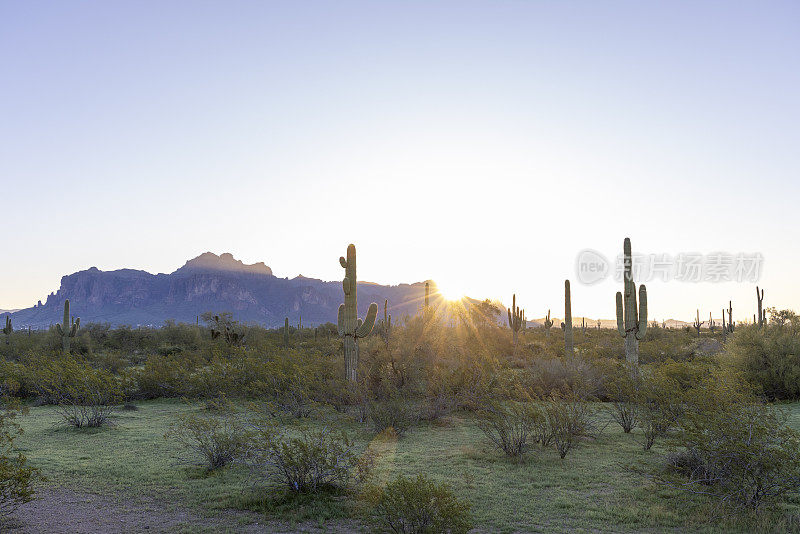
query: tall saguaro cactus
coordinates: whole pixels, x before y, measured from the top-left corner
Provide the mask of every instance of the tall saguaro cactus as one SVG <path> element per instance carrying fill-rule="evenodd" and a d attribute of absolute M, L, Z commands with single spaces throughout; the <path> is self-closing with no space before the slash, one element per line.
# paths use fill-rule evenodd
<path fill-rule="evenodd" d="M 766 323 L 766 312 L 763 308 L 764 289 L 759 290 L 759 286 L 756 287 L 757 303 L 757 307 L 758 311 L 757 322 L 758 326 L 761 327 Z"/>
<path fill-rule="evenodd" d="M 381 331 L 381 336 L 382 336 L 387 352 L 389 349 L 390 344 L 391 326 L 391 316 L 388 312 L 388 299 L 385 299 L 384 306 L 384 314 L 383 327 Z"/>
<path fill-rule="evenodd" d="M 364 321 L 357 317 L 357 288 L 356 265 L 356 250 L 354 244 L 349 244 L 347 250 L 347 257 L 340 257 L 340 264 L 345 270 L 345 277 L 343 281 L 344 303 L 340 305 L 338 312 L 338 332 L 344 339 L 345 372 L 347 380 L 354 383 L 357 379 L 358 349 L 358 339 L 365 337 L 372 331 L 377 314 L 377 303 L 371 303 Z"/>
<path fill-rule="evenodd" d="M 727 333 L 732 333 L 734 332 L 735 324 L 732 318 L 732 301 L 729 301 L 728 316 Z M 724 319 L 724 310 L 723 312 L 723 321 Z"/>
<path fill-rule="evenodd" d="M 283 341 L 284 347 L 288 348 L 289 342 L 289 320 L 286 316 L 285 320 L 283 336 Z"/>
<path fill-rule="evenodd" d="M 574 347 L 572 323 L 571 304 L 571 297 L 570 284 L 569 280 L 565 280 L 564 284 L 565 292 L 565 315 L 564 328 L 565 350 L 565 355 L 568 359 L 574 356 Z"/>
<path fill-rule="evenodd" d="M 647 326 L 647 294 L 645 285 L 639 286 L 639 296 L 637 304 L 636 287 L 633 280 L 632 269 L 631 244 L 629 238 L 624 239 L 624 292 L 616 292 L 616 310 L 618 331 L 625 340 L 625 349 L 626 359 L 629 363 L 638 364 L 638 343 L 645 337 Z"/>
<path fill-rule="evenodd" d="M 701 331 L 701 327 L 703 323 L 699 319 L 699 308 L 697 311 L 696 318 L 693 324 L 693 326 L 697 332 L 698 338 L 700 335 Z"/>
<path fill-rule="evenodd" d="M 13 331 L 12 321 L 9 315 L 6 316 L 5 326 L 2 331 L 6 336 L 6 345 L 10 344 L 10 337 Z"/>
<path fill-rule="evenodd" d="M 716 322 L 713 319 L 711 312 L 709 314 L 709 321 L 708 323 L 710 332 L 713 334 L 717 325 L 716 326 Z"/>
<path fill-rule="evenodd" d="M 508 324 L 510 329 L 512 330 L 513 336 L 514 351 L 516 352 L 516 349 L 518 341 L 518 332 L 523 328 L 524 318 L 524 310 L 521 311 L 519 307 L 516 304 L 516 295 L 513 293 L 512 300 L 512 308 L 507 309 L 508 317 Z"/>
<path fill-rule="evenodd" d="M 63 321 L 63 325 L 56 323 L 56 329 L 58 334 L 62 339 L 62 346 L 64 354 L 68 354 L 70 350 L 70 339 L 76 336 L 80 323 L 80 318 L 74 319 L 73 318 L 70 324 L 70 303 L 69 299 L 66 299 L 64 304 Z"/>
<path fill-rule="evenodd" d="M 551 313 L 549 309 L 548 310 L 546 317 L 545 317 L 543 325 L 545 329 L 546 337 L 549 337 L 550 330 L 554 324 L 550 317 L 551 317 Z"/>

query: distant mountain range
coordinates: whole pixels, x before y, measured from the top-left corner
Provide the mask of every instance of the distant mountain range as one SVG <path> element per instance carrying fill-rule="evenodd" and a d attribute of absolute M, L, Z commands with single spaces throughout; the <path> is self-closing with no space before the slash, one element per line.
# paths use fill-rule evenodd
<path fill-rule="evenodd" d="M 301 318 L 304 325 L 316 325 L 337 320 L 337 308 L 343 301 L 341 281 L 327 281 L 299 276 L 291 279 L 275 277 L 270 268 L 262 262 L 247 265 L 227 253 L 219 255 L 206 251 L 172 273 L 154 275 L 142 270 L 124 269 L 105 272 L 94 267 L 62 277 L 59 290 L 49 295 L 43 304 L 40 300 L 34 307 L 20 310 L 0 310 L 0 315 L 11 314 L 15 328 L 45 328 L 62 320 L 64 300 L 70 299 L 71 313 L 82 320 L 82 324 L 93 322 L 135 326 L 161 326 L 168 320 L 193 324 L 203 312 L 230 312 L 237 321 L 271 327 L 283 326 L 285 317 L 295 326 Z M 384 299 L 389 300 L 389 312 L 396 320 L 406 314 L 413 315 L 419 312 L 423 303 L 425 282 L 387 286 L 361 281 L 358 285 L 359 316 L 363 317 L 371 301 L 378 303 L 381 317 Z M 432 281 L 430 300 L 431 306 L 438 306 L 443 300 Z M 601 319 L 601 328 L 616 328 L 616 319 Z M 544 318 L 528 319 L 528 328 L 542 327 Z M 671 327 L 683 327 L 690 323 L 669 319 L 666 324 Z M 598 320 L 586 318 L 587 327 L 595 328 Z M 581 317 L 573 317 L 573 326 L 580 328 Z M 501 313 L 497 322 L 506 324 L 505 313 Z M 558 330 L 561 320 L 553 317 L 554 327 Z M 473 299 L 464 299 L 467 306 L 478 302 Z"/>
<path fill-rule="evenodd" d="M 145 271 L 128 269 L 101 271 L 95 267 L 62 277 L 60 288 L 34 307 L 16 311 L 12 315 L 15 328 L 44 328 L 62 320 L 64 300 L 70 299 L 72 315 L 81 318 L 82 324 L 97 322 L 135 326 L 161 326 L 167 320 L 192 323 L 204 312 L 231 312 L 236 320 L 271 327 L 282 326 L 286 316 L 294 326 L 302 316 L 303 325 L 316 325 L 327 322 L 336 322 L 338 307 L 343 301 L 342 281 L 327 281 L 299 276 L 291 279 L 274 277 L 271 269 L 262 262 L 247 266 L 227 252 L 218 256 L 207 251 L 170 274 L 152 274 Z M 378 303 L 382 317 L 384 299 L 389 299 L 389 313 L 397 318 L 418 313 L 424 298 L 424 282 L 386 286 L 361 281 L 358 285 L 359 314 L 363 317 L 371 301 Z M 430 297 L 432 305 L 442 298 L 432 287 Z"/>

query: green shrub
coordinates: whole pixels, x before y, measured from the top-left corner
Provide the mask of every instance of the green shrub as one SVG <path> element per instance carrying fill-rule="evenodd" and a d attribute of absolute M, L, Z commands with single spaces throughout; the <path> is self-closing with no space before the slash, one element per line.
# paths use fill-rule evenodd
<path fill-rule="evenodd" d="M 666 434 L 675 424 L 682 414 L 682 392 L 678 382 L 666 374 L 659 368 L 644 370 L 636 396 L 639 420 L 644 436 L 643 448 L 648 451 L 654 444 L 656 439 Z"/>
<path fill-rule="evenodd" d="M 407 534 L 460 534 L 468 532 L 472 527 L 472 522 L 469 503 L 458 499 L 450 488 L 446 484 L 434 482 L 421 474 L 412 479 L 399 476 L 385 487 L 374 491 L 370 498 L 375 507 L 375 517 L 376 525 L 380 531 Z"/>
<path fill-rule="evenodd" d="M 771 324 L 763 328 L 752 326 L 738 326 L 726 345 L 723 358 L 744 373 L 747 380 L 760 389 L 764 396 L 771 400 L 779 400 L 800 399 L 800 332 L 797 318 L 792 313 L 793 318 L 786 324 Z"/>
<path fill-rule="evenodd" d="M 246 459 L 256 477 L 271 481 L 298 493 L 315 492 L 328 488 L 346 489 L 353 482 L 362 481 L 368 474 L 370 467 L 364 463 L 368 461 L 368 455 L 362 458 L 356 451 L 354 445 L 344 432 L 336 434 L 327 427 L 314 431 L 306 431 L 297 436 L 293 436 L 277 431 L 272 424 L 262 424 L 255 427 L 253 436 L 248 445 Z"/>
<path fill-rule="evenodd" d="M 40 360 L 34 372 L 34 383 L 39 391 L 54 404 L 65 422 L 78 428 L 102 426 L 109 422 L 109 418 L 115 407 L 123 398 L 118 378 L 106 371 L 93 368 L 84 361 L 68 356 L 58 358 Z"/>
<path fill-rule="evenodd" d="M 594 422 L 592 409 L 586 401 L 575 398 L 560 398 L 556 397 L 545 404 L 544 412 L 551 439 L 562 460 L 573 449 L 577 447 L 582 439 L 596 435 L 596 427 Z"/>
<path fill-rule="evenodd" d="M 204 465 L 209 471 L 223 467 L 240 458 L 246 449 L 249 437 L 242 423 L 231 413 L 224 413 L 220 416 L 192 414 L 181 416 L 165 435 L 165 439 L 173 439 L 202 459 Z"/>
<path fill-rule="evenodd" d="M 529 442 L 533 440 L 536 423 L 542 419 L 541 414 L 533 405 L 526 403 L 511 403 L 505 404 L 494 401 L 490 406 L 476 413 L 478 426 L 497 448 L 509 456 L 516 457 L 523 455 L 529 450 Z"/>
<path fill-rule="evenodd" d="M 14 453 L 14 441 L 22 432 L 22 428 L 14 421 L 19 412 L 13 410 L 3 409 L 0 413 L 0 518 L 13 512 L 21 505 L 32 500 L 34 495 L 33 484 L 43 479 L 38 469 L 31 467 L 23 453 Z"/>
<path fill-rule="evenodd" d="M 711 496 L 723 503 L 728 503 L 756 510 L 765 503 L 796 490 L 800 479 L 800 434 L 786 425 L 786 417 L 774 408 L 758 402 L 741 381 L 729 373 L 717 375 L 687 394 L 687 409 L 679 421 L 674 443 L 680 448 L 668 458 L 668 464 L 679 479 L 662 479 L 674 487 Z"/>
<path fill-rule="evenodd" d="M 393 429 L 397 436 L 401 436 L 411 428 L 418 418 L 416 410 L 408 399 L 399 398 L 395 398 L 386 401 L 369 403 L 367 409 L 367 417 L 376 432 L 381 432 L 389 428 Z"/>

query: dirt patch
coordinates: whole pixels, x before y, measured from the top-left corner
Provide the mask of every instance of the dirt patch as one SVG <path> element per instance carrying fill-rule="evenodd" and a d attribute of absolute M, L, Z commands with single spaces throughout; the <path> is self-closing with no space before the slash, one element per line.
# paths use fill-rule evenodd
<path fill-rule="evenodd" d="M 138 501 L 122 500 L 111 496 L 91 494 L 62 488 L 44 488 L 37 491 L 36 499 L 24 505 L 10 518 L 0 526 L 0 531 L 12 534 L 38 534 L 163 533 L 226 532 L 259 533 L 322 532 L 360 532 L 358 525 L 345 522 L 330 525 L 308 524 L 289 525 L 268 521 L 260 514 L 238 511 L 220 511 L 209 517 L 205 517 L 187 508 L 167 502 L 148 500 L 144 497 Z"/>

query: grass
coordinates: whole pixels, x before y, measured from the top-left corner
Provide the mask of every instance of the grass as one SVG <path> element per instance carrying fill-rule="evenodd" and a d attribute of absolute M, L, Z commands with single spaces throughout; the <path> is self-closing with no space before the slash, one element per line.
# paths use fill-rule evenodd
<path fill-rule="evenodd" d="M 374 436 L 368 428 L 351 420 L 337 419 L 363 447 L 370 446 L 377 454 L 377 478 L 383 482 L 398 474 L 413 476 L 420 472 L 452 485 L 458 495 L 471 501 L 476 526 L 482 531 L 501 532 L 691 531 L 704 532 L 763 529 L 787 530 L 800 514 L 800 504 L 796 498 L 758 521 L 739 519 L 719 525 L 709 515 L 710 505 L 701 498 L 658 487 L 630 467 L 653 468 L 662 458 L 663 444 L 657 442 L 652 451 L 643 451 L 640 433 L 624 434 L 618 425 L 608 425 L 597 440 L 584 442 L 562 461 L 553 448 L 543 450 L 537 447 L 521 462 L 508 459 L 491 445 L 468 414 L 458 414 L 441 423 L 418 426 L 399 439 L 389 435 Z M 21 420 L 26 433 L 17 441 L 20 448 L 48 479 L 48 484 L 113 496 L 121 500 L 145 495 L 211 515 L 228 508 L 260 511 L 272 519 L 302 521 L 344 518 L 355 513 L 352 497 L 327 493 L 320 497 L 294 496 L 255 484 L 245 467 L 235 466 L 209 473 L 180 461 L 187 455 L 180 445 L 163 437 L 179 413 L 202 409 L 202 405 L 162 400 L 139 403 L 138 411 L 117 411 L 112 428 L 74 430 L 63 426 L 53 407 L 35 407 Z M 800 403 L 780 406 L 790 412 L 790 424 L 800 429 Z M 293 427 L 320 424 L 317 420 L 286 420 Z"/>

